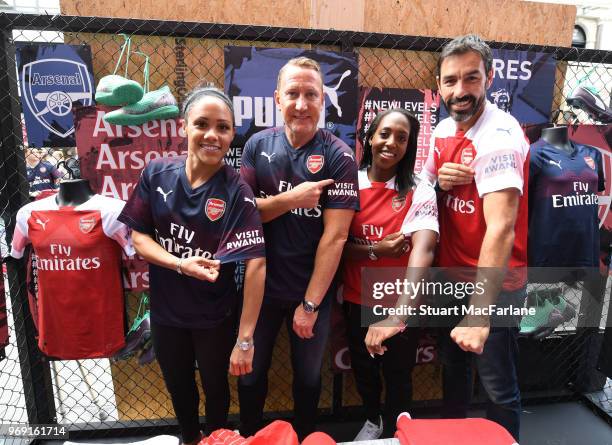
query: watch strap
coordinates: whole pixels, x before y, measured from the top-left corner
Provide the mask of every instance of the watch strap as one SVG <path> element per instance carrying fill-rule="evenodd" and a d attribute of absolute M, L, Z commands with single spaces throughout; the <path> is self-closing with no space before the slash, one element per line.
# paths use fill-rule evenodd
<path fill-rule="evenodd" d="M 306 312 L 311 313 L 317 312 L 319 309 L 320 305 L 318 305 L 311 301 L 304 299 L 302 302 L 302 306 Z M 312 310 L 310 310 L 306 309 L 307 306 L 311 306 L 312 308 Z"/>
<path fill-rule="evenodd" d="M 235 346 L 242 350 L 246 350 L 244 351 L 251 349 L 254 345 L 254 341 L 252 338 L 248 340 L 242 340 L 238 339 Z M 248 347 L 246 348 L 242 347 L 245 346 L 248 345 Z"/>

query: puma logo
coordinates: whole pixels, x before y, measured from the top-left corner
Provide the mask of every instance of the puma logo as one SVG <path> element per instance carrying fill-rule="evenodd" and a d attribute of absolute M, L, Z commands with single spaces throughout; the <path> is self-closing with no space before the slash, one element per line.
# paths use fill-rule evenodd
<path fill-rule="evenodd" d="M 556 162 L 552 160 L 549 160 L 549 164 L 555 165 L 556 166 L 561 170 L 562 170 L 561 163 L 561 161 Z"/>
<path fill-rule="evenodd" d="M 511 128 L 506 129 L 502 128 L 497 128 L 496 131 L 505 132 L 510 136 L 511 134 Z"/>
<path fill-rule="evenodd" d="M 342 117 L 342 111 L 339 105 L 338 100 L 338 96 L 337 91 L 341 84 L 344 79 L 351 74 L 351 70 L 346 70 L 342 75 L 339 80 L 336 86 L 334 88 L 323 85 L 324 93 L 329 97 L 330 101 L 337 111 L 338 117 Z"/>
<path fill-rule="evenodd" d="M 39 224 L 43 229 L 43 231 L 46 231 L 46 225 L 49 221 L 49 219 L 48 219 L 44 221 L 43 222 L 40 218 L 36 218 L 35 223 Z"/>
<path fill-rule="evenodd" d="M 349 153 L 343 152 L 343 156 L 351 158 L 351 160 L 355 161 L 354 160 L 354 159 L 353 155 Z"/>
<path fill-rule="evenodd" d="M 167 202 L 167 199 L 168 195 L 172 193 L 174 191 L 170 190 L 169 192 L 164 192 L 162 188 L 161 187 L 157 187 L 156 191 L 160 193 L 163 196 L 164 202 Z"/>
<path fill-rule="evenodd" d="M 247 197 L 244 197 L 244 201 L 247 202 L 251 203 L 256 208 L 257 206 L 255 198 L 251 199 Z"/>
<path fill-rule="evenodd" d="M 270 164 L 271 162 L 273 157 L 276 153 L 269 154 L 264 152 L 262 152 L 261 155 L 266 157 L 268 160 Z"/>

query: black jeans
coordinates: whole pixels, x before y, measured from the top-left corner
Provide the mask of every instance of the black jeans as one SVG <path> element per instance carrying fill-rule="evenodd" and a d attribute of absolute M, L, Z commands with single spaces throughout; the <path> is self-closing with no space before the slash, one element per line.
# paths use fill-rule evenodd
<path fill-rule="evenodd" d="M 384 437 L 393 437 L 396 427 L 396 419 L 401 412 L 410 410 L 412 398 L 412 373 L 416 360 L 419 332 L 418 328 L 410 328 L 390 338 L 382 344 L 388 348 L 382 356 L 376 355 L 374 359 L 369 355 L 364 342 L 368 329 L 362 326 L 361 305 L 345 302 L 344 311 L 346 316 L 350 357 L 357 388 L 363 402 L 367 418 L 374 423 L 378 424 L 379 415 L 383 415 Z M 381 367 L 385 385 L 385 408 L 381 410 L 381 397 L 382 389 L 380 373 Z"/>
<path fill-rule="evenodd" d="M 293 370 L 294 428 L 301 440 L 315 430 L 318 404 L 321 390 L 321 367 L 330 328 L 331 296 L 327 295 L 320 306 L 314 328 L 314 337 L 307 339 L 299 338 L 292 329 L 294 312 L 300 302 L 288 302 L 264 298 L 254 336 L 255 350 L 253 364 L 253 373 L 240 377 L 238 387 L 240 406 L 241 434 L 245 437 L 252 435 L 262 427 L 263 419 L 263 411 L 268 389 L 268 372 L 270 368 L 273 350 L 278 333 L 284 320 L 288 330 L 291 352 L 291 362 Z"/>
<path fill-rule="evenodd" d="M 153 344 L 166 386 L 170 394 L 173 406 L 180 427 L 183 442 L 187 443 L 197 439 L 200 433 L 199 412 L 199 392 L 196 384 L 194 363 L 197 360 L 200 375 L 205 395 L 206 435 L 217 429 L 226 427 L 230 401 L 228 378 L 229 359 L 235 342 L 235 316 L 231 315 L 218 326 L 208 329 L 187 329 L 165 326 L 151 322 Z"/>
<path fill-rule="evenodd" d="M 492 327 L 481 355 L 464 352 L 450 337 L 451 328 L 440 328 L 439 333 L 439 354 L 443 367 L 443 403 L 442 418 L 467 418 L 472 392 L 472 364 L 474 359 L 478 374 L 487 395 L 486 417 L 504 427 L 518 442 L 520 429 L 521 401 L 518 378 L 518 336 L 520 317 L 514 320 L 510 318 L 502 319 L 492 315 L 491 320 Z M 498 298 L 497 306 L 509 306 L 522 307 L 526 297 L 525 288 L 514 291 L 502 291 Z"/>

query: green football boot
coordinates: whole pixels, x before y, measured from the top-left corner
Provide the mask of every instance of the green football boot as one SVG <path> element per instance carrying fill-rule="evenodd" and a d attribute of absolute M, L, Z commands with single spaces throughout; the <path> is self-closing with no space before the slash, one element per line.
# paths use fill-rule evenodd
<path fill-rule="evenodd" d="M 95 99 L 97 103 L 109 106 L 121 106 L 138 103 L 143 97 L 144 91 L 141 85 L 137 82 L 118 75 L 108 75 L 101 78 L 96 89 Z"/>
<path fill-rule="evenodd" d="M 536 298 L 535 313 L 532 315 L 528 315 L 523 317 L 520 324 L 520 334 L 528 336 L 538 336 L 540 337 L 543 332 L 548 332 L 548 336 L 559 325 L 564 322 L 563 315 L 553 305 L 548 299 L 542 299 Z"/>
<path fill-rule="evenodd" d="M 165 86 L 157 90 L 145 93 L 141 100 L 133 104 L 124 106 L 105 114 L 104 120 L 108 123 L 115 125 L 141 125 L 149 121 L 163 119 L 170 119 L 179 116 L 179 109 L 177 103 L 168 86 Z"/>

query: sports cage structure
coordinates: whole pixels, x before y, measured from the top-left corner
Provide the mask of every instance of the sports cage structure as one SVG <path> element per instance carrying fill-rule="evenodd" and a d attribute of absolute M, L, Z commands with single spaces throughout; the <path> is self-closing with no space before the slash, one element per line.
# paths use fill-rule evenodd
<path fill-rule="evenodd" d="M 435 89 L 435 68 L 439 52 L 448 39 L 358 32 L 94 17 L 0 14 L 1 39 L 0 56 L 0 228 L 3 256 L 12 237 L 17 210 L 29 201 L 24 155 L 24 134 L 15 58 L 15 42 L 46 42 L 90 45 L 95 78 L 111 73 L 124 41 L 120 34 L 130 34 L 134 50 L 150 56 L 150 83 L 155 88 L 168 83 L 179 100 L 198 82 L 206 81 L 224 88 L 223 50 L 225 46 L 284 47 L 354 52 L 359 56 L 359 86 L 394 88 Z M 26 261 L 7 261 L 3 269 L 9 338 L 0 363 L 0 424 L 56 424 L 66 426 L 72 438 L 82 438 L 158 434 L 179 431 L 157 363 L 140 366 L 136 357 L 120 361 L 106 359 L 75 361 L 49 360 L 39 352 L 27 295 Z M 612 417 L 612 361 L 612 316 L 609 311 L 611 288 L 607 271 L 602 271 L 599 282 L 587 289 L 581 284 L 530 285 L 529 295 L 560 295 L 577 309 L 578 315 L 543 340 L 521 339 L 520 379 L 525 404 L 561 400 L 583 399 L 607 420 Z M 585 78 L 599 90 L 602 98 L 609 103 L 612 80 L 612 52 L 490 41 L 492 48 L 552 53 L 557 63 L 552 110 L 570 110 L 564 97 Z M 323 389 L 319 407 L 322 418 L 338 421 L 355 417 L 360 404 L 350 372 L 334 373 L 328 353 L 323 368 Z M 274 353 L 266 411 L 270 417 L 285 417 L 292 411 L 291 384 L 286 333 L 282 331 Z M 415 414 L 435 411 L 440 406 L 441 388 L 440 364 L 434 361 L 417 366 L 413 374 Z M 129 78 L 142 79 L 145 60 L 133 59 L 130 64 Z M 231 421 L 236 421 L 238 410 L 236 382 L 232 377 Z M 135 316 L 139 295 L 127 293 L 128 320 Z M 41 156 L 60 149 L 65 160 L 79 155 L 75 147 L 41 150 Z M 475 385 L 474 405 L 483 402 L 482 391 Z M 567 123 L 570 113 L 558 113 L 557 123 Z M 580 122 L 592 124 L 587 115 L 577 112 Z M 612 132 L 606 132 L 610 146 Z"/>

